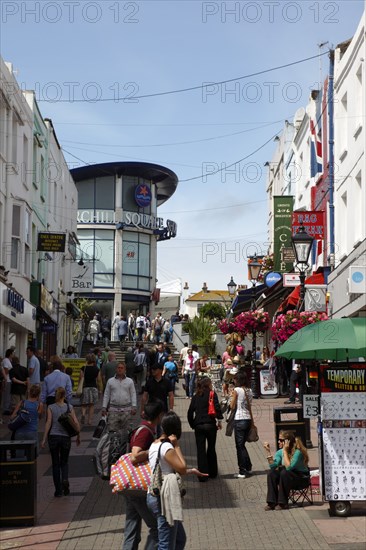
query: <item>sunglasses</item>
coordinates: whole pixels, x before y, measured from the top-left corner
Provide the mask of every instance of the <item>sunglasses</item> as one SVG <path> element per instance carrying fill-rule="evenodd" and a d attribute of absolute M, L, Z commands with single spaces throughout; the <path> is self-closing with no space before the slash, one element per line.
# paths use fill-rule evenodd
<path fill-rule="evenodd" d="M 282 439 L 278 439 L 279 442 L 283 442 L 286 440 Z"/>

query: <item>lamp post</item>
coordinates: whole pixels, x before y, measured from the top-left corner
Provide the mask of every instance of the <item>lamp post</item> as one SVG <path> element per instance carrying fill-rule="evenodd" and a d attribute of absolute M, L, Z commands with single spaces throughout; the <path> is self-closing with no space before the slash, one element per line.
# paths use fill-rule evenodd
<path fill-rule="evenodd" d="M 231 276 L 231 280 L 230 281 L 227 285 L 228 290 L 230 298 L 232 299 L 236 293 L 237 285 L 234 281 L 233 278 L 233 276 Z"/>
<path fill-rule="evenodd" d="M 305 307 L 305 278 L 306 272 L 309 266 L 308 262 L 314 238 L 307 234 L 304 226 L 300 226 L 299 230 L 292 238 L 292 245 L 294 252 L 296 260 L 296 265 L 299 270 L 300 284 L 300 300 L 298 306 L 298 311 L 304 311 Z"/>
<path fill-rule="evenodd" d="M 304 226 L 300 226 L 298 231 L 292 238 L 292 245 L 294 252 L 296 261 L 296 265 L 299 270 L 300 282 L 300 300 L 297 309 L 300 313 L 305 310 L 305 280 L 306 272 L 309 266 L 309 258 L 314 238 L 307 233 Z M 312 448 L 310 424 L 308 420 L 305 422 L 306 440 L 306 444 L 307 448 Z M 302 394 L 306 393 L 305 372 L 305 367 L 301 364 L 301 380 Z"/>
<path fill-rule="evenodd" d="M 262 268 L 262 264 L 258 260 L 256 253 L 251 259 L 250 257 L 248 263 L 249 277 L 250 281 L 251 279 L 252 285 L 253 295 L 252 310 L 255 310 L 255 288 Z M 253 398 L 259 398 L 259 391 L 257 375 L 256 368 L 256 330 L 253 330 L 252 335 L 252 357 L 251 380 L 251 386 Z"/>

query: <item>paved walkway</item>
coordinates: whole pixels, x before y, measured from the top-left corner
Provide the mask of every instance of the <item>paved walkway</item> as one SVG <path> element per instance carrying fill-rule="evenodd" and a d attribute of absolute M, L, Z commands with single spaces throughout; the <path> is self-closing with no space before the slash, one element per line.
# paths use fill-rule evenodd
<path fill-rule="evenodd" d="M 243 480 L 232 479 L 237 469 L 234 438 L 225 437 L 224 431 L 218 433 L 217 448 L 219 464 L 219 477 L 202 485 L 189 475 L 186 479 L 187 495 L 184 500 L 184 523 L 187 534 L 187 550 L 251 549 L 268 550 L 287 548 L 307 549 L 340 548 L 349 550 L 364 549 L 366 540 L 365 509 L 354 509 L 352 516 L 348 518 L 330 518 L 327 504 L 321 504 L 320 496 L 316 497 L 315 505 L 302 508 L 293 507 L 289 511 L 265 512 L 267 462 L 262 445 L 263 441 L 268 440 L 274 450 L 273 406 L 282 406 L 283 399 L 255 400 L 254 410 L 261 441 L 248 446 L 253 465 L 254 476 Z M 84 550 L 122 549 L 124 521 L 124 498 L 120 495 L 112 495 L 109 485 L 94 475 L 92 457 L 96 444 L 92 439 L 93 428 L 82 426 L 82 444 L 78 448 L 73 444 L 70 460 L 70 477 L 71 493 L 68 497 L 54 498 L 50 456 L 47 450 L 42 450 L 37 462 L 38 476 L 37 523 L 36 527 L 5 529 L 0 530 L 0 550 L 12 548 L 50 550 Z M 188 403 L 179 384 L 175 407 L 183 422 L 182 447 L 189 466 L 196 466 L 196 453 L 194 435 L 187 424 L 186 415 Z M 312 441 L 315 447 L 310 452 L 310 465 L 315 468 L 318 463 L 315 423 L 312 422 Z M 3 424 L 0 428 L 1 439 L 7 438 L 7 431 Z M 143 532 L 143 542 L 146 538 L 145 526 Z"/>

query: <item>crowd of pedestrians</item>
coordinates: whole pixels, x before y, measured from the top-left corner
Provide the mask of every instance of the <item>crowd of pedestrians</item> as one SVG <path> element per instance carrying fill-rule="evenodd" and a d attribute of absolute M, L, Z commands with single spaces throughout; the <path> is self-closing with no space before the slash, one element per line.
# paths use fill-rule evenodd
<path fill-rule="evenodd" d="M 224 418 L 221 399 L 226 398 L 226 406 L 233 411 L 233 429 L 238 468 L 235 478 L 244 479 L 252 474 L 252 465 L 247 446 L 247 438 L 253 423 L 252 394 L 245 371 L 241 366 L 244 349 L 240 343 L 230 343 L 215 369 L 222 368 L 224 382 L 222 395 L 218 395 L 212 386 L 211 369 L 207 355 L 200 356 L 197 345 L 184 344 L 176 361 L 169 346 L 171 322 L 167 323 L 159 314 L 151 321 L 147 322 L 146 317 L 129 315 L 128 320 L 117 314 L 112 323 L 106 315 L 103 320 L 94 315 L 88 326 L 88 341 L 94 344 L 102 340 L 105 349 L 95 348 L 90 350 L 80 371 L 80 414 L 78 419 L 72 403 L 73 397 L 72 381 L 63 364 L 63 360 L 78 358 L 75 349 L 70 345 L 62 357 L 53 356 L 47 364 L 40 353 L 29 345 L 27 349 L 27 367 L 20 365 L 14 349 L 7 349 L 2 365 L 3 386 L 2 399 L 3 413 L 15 418 L 20 408 L 27 410 L 32 421 L 13 434 L 13 439 L 34 440 L 38 448 L 38 423 L 43 413 L 47 416 L 41 445 L 44 449 L 48 443 L 51 458 L 55 497 L 67 496 L 70 492 L 68 460 L 73 439 L 58 421 L 59 416 L 69 412 L 79 432 L 81 424 L 96 425 L 99 420 L 94 418 L 94 408 L 101 397 L 102 401 L 101 414 L 110 432 L 124 432 L 136 424 L 135 418 L 139 410 L 142 430 L 134 430 L 130 443 L 133 462 L 148 461 L 153 472 L 158 456 L 163 476 L 164 489 L 158 495 L 149 490 L 147 496 L 126 494 L 126 519 L 123 550 L 137 549 L 141 538 L 141 522 L 145 522 L 149 530 L 146 548 L 172 549 L 185 547 L 186 535 L 183 527 L 180 476 L 193 473 L 201 484 L 215 479 L 219 473 L 219 463 L 216 451 L 216 441 Z M 274 457 L 268 453 L 269 464 L 267 505 L 266 510 L 286 509 L 290 489 L 308 483 L 308 460 L 306 449 L 290 434 L 280 434 L 279 450 Z M 179 444 L 181 433 L 181 421 L 174 411 L 176 387 L 181 378 L 188 402 L 187 419 L 195 438 L 198 469 L 188 468 Z M 109 341 L 115 338 L 114 332 L 123 347 L 128 340 L 124 361 L 117 360 L 116 353 L 108 348 Z M 80 445 L 80 433 L 75 440 Z M 265 449 L 270 454 L 270 449 L 267 443 Z"/>

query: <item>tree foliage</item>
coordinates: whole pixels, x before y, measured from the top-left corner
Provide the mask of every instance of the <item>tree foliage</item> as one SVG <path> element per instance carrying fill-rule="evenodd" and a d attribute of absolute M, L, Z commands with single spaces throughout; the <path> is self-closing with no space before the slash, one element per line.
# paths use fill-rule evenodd
<path fill-rule="evenodd" d="M 213 302 L 209 303 L 207 303 L 203 305 L 199 312 L 199 316 L 207 318 L 213 320 L 220 320 L 225 318 L 227 313 L 224 307 L 220 304 Z"/>
<path fill-rule="evenodd" d="M 216 345 L 213 339 L 213 335 L 215 334 L 217 330 L 216 325 L 211 320 L 200 315 L 201 316 L 196 316 L 183 325 L 183 330 L 189 334 L 193 343 L 197 344 L 206 353 L 210 356 L 214 354 Z"/>

